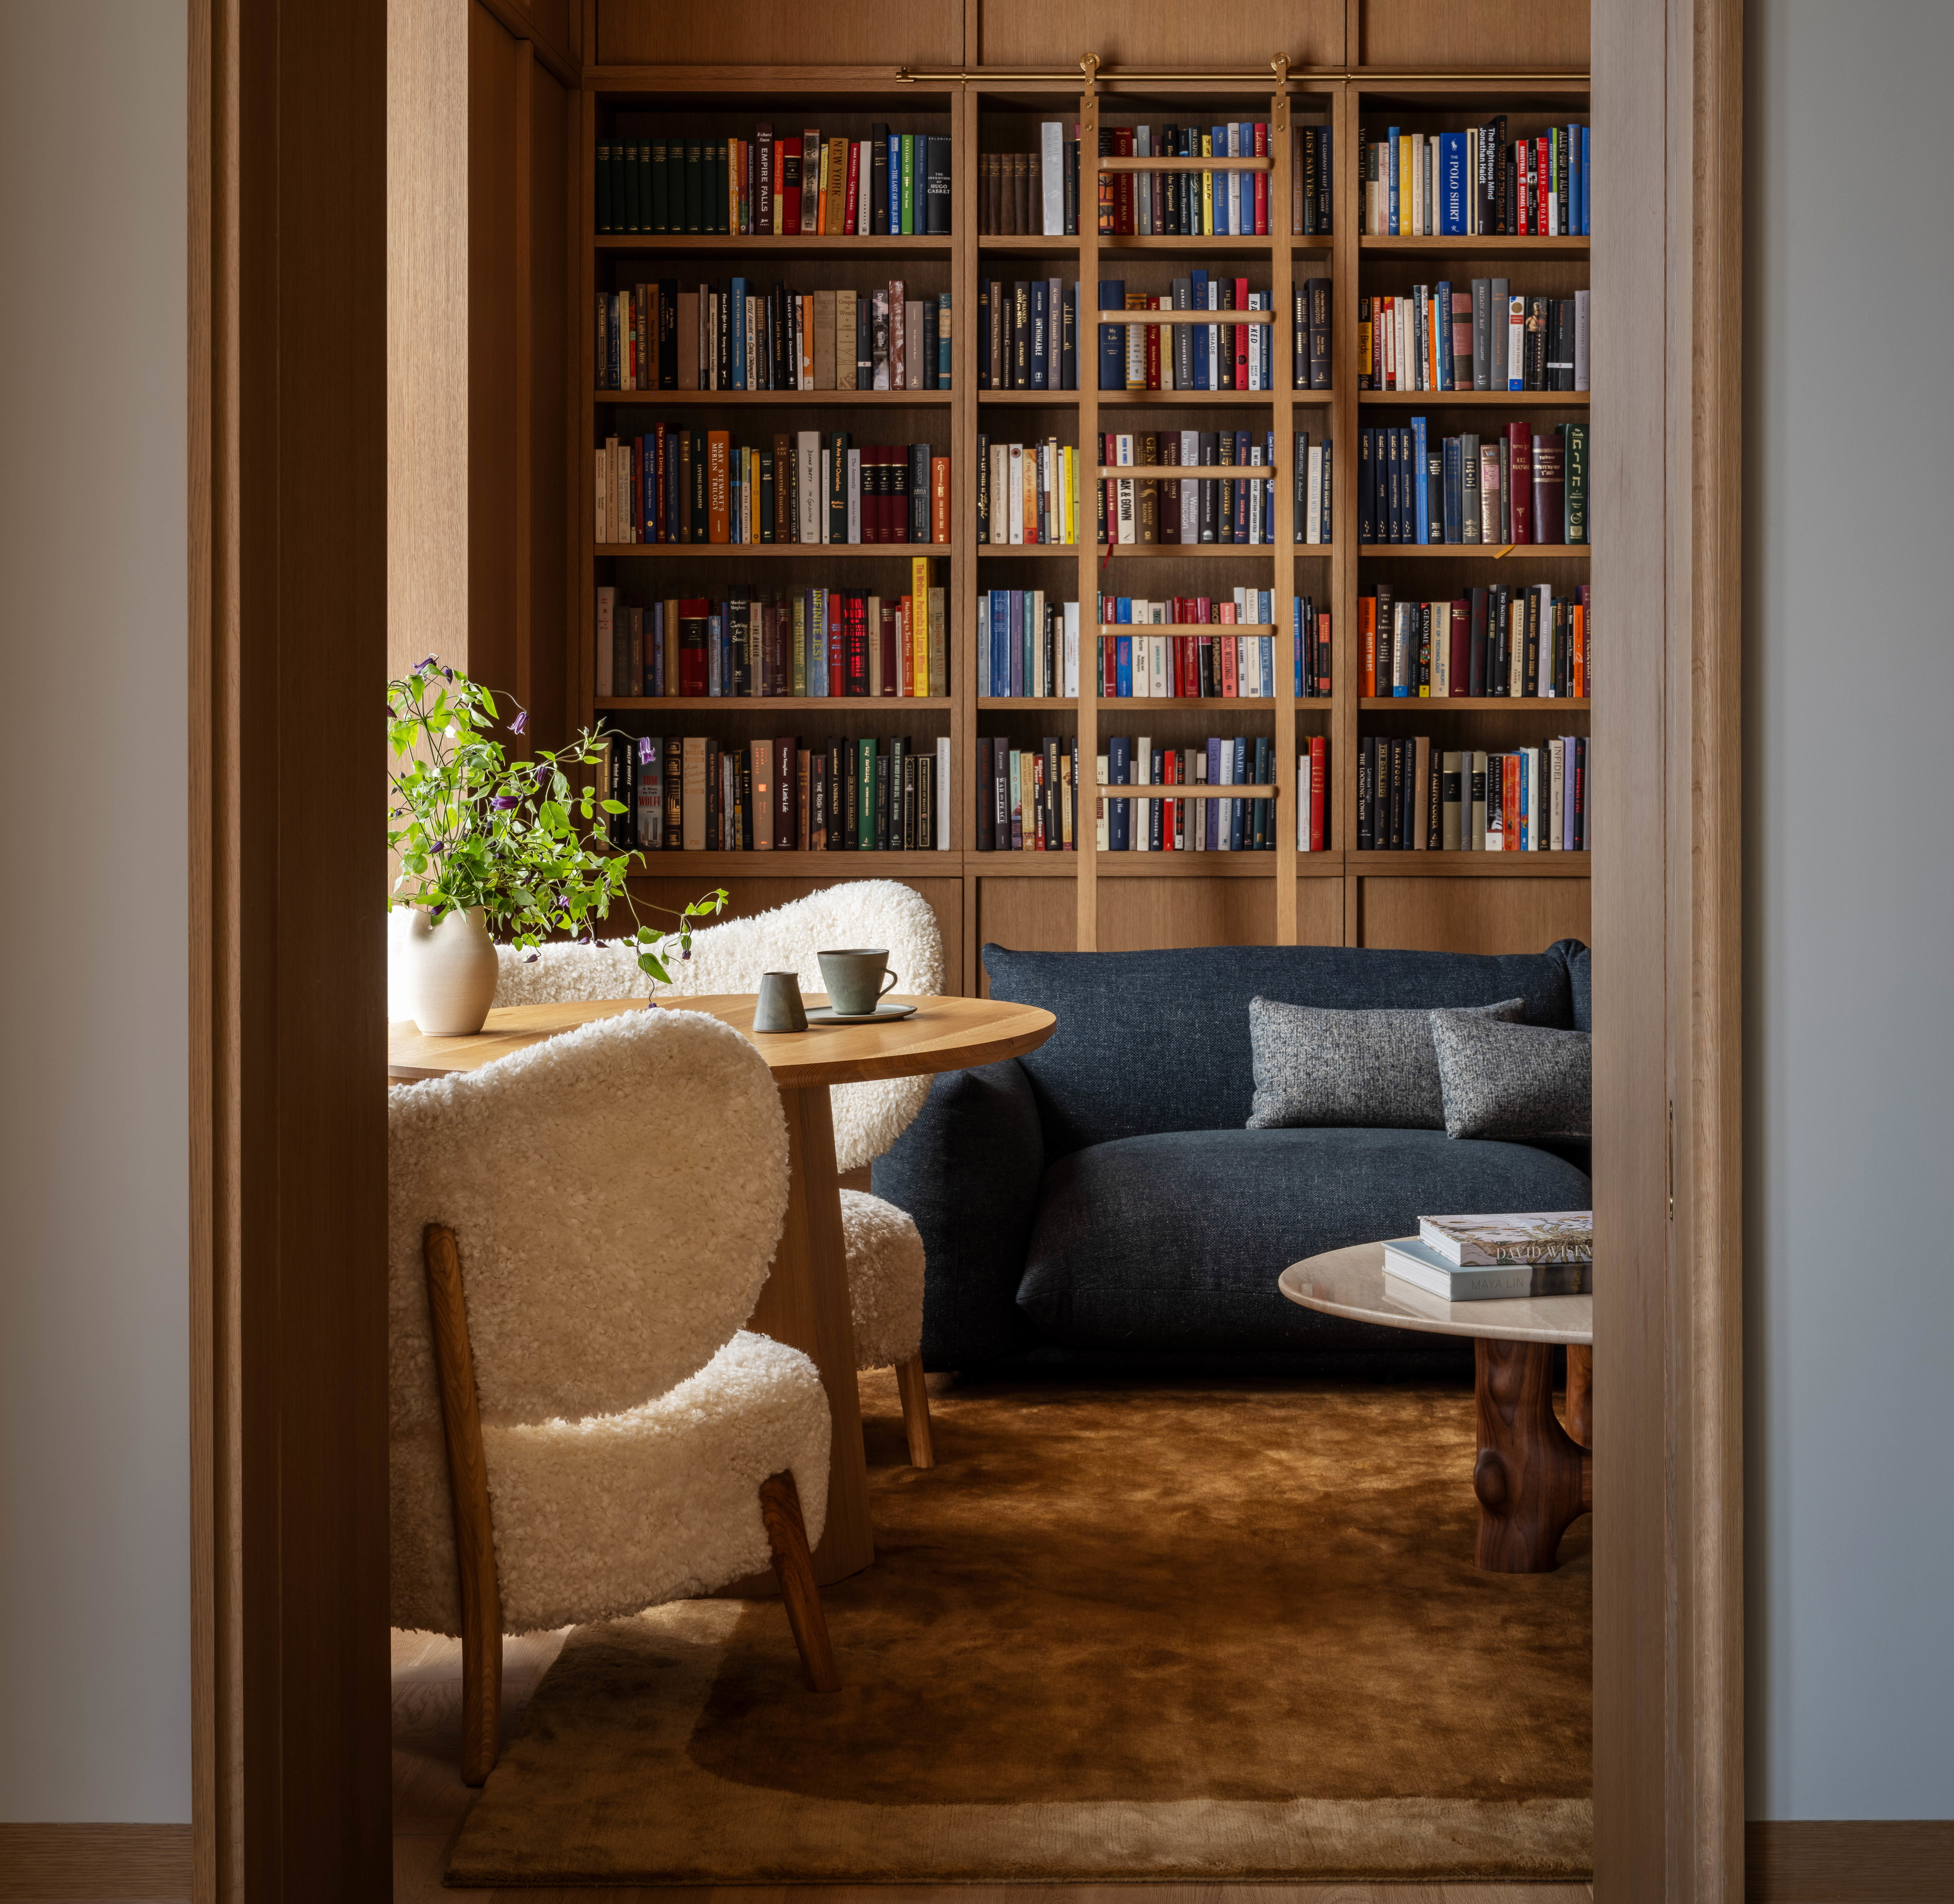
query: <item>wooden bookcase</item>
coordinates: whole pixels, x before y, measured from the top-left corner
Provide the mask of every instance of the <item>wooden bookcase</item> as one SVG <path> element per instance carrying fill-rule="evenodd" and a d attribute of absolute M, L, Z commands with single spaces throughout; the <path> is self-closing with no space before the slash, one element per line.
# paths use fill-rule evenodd
<path fill-rule="evenodd" d="M 1355 792 L 1359 735 L 1429 733 L 1436 747 L 1502 748 L 1589 730 L 1585 702 L 1365 700 L 1358 695 L 1357 597 L 1380 574 L 1446 594 L 1488 578 L 1566 585 L 1587 579 L 1588 548 L 1359 546 L 1355 481 L 1358 429 L 1425 413 L 1437 433 L 1523 415 L 1538 429 L 1585 416 L 1585 393 L 1373 393 L 1356 388 L 1359 297 L 1448 278 L 1509 275 L 1519 291 L 1563 294 L 1588 283 L 1586 239 L 1373 237 L 1359 235 L 1359 127 L 1451 130 L 1503 111 L 1516 134 L 1588 115 L 1586 74 L 1475 75 L 1446 49 L 1437 74 L 1372 74 L 1361 64 L 1173 77 L 985 71 L 974 25 L 953 77 L 860 67 L 586 64 L 574 182 L 571 708 L 634 733 L 707 733 L 725 742 L 793 731 L 808 743 L 837 734 L 951 740 L 950 850 L 915 853 L 654 853 L 636 888 L 668 904 L 723 883 L 745 913 L 849 878 L 899 878 L 928 897 L 942 922 L 951 988 L 981 990 L 980 945 L 1117 950 L 1228 942 L 1325 943 L 1507 951 L 1589 934 L 1588 854 L 1358 851 Z M 953 457 L 953 539 L 928 548 L 594 546 L 593 448 L 652 413 L 753 440 L 762 431 L 848 428 L 859 438 L 928 440 Z M 609 581 L 626 600 L 717 592 L 730 581 L 787 588 L 878 580 L 899 594 L 916 553 L 937 561 L 950 602 L 949 694 L 931 700 L 596 699 L 594 590 Z M 592 299 L 639 276 L 782 278 L 797 289 L 869 286 L 894 276 L 953 296 L 953 388 L 947 392 L 604 391 L 596 389 Z M 861 138 L 872 121 L 950 137 L 953 233 L 946 239 L 595 234 L 594 152 L 623 115 L 650 115 L 670 131 L 748 136 L 756 121 Z M 979 435 L 1091 444 L 1102 429 L 1244 427 L 1273 431 L 1278 467 L 1276 542 L 1264 547 L 1128 550 L 979 546 L 975 460 Z M 1272 737 L 1278 771 L 1272 852 L 1100 854 L 1085 803 L 1076 853 L 977 852 L 975 795 L 978 735 L 1077 739 L 1087 774 L 1111 724 L 1174 747 L 1218 733 Z M 1089 309 L 1102 274 L 1162 292 L 1175 272 L 1222 257 L 1274 296 L 1276 389 L 1264 394 L 1098 392 L 1089 322 L 1080 329 L 1080 390 L 979 391 L 975 319 L 980 276 L 1076 277 Z M 1270 121 L 1271 237 L 1202 239 L 979 235 L 979 154 L 1034 149 L 1041 121 L 1155 124 L 1185 115 Z M 1079 600 L 1082 676 L 1091 666 L 1094 593 L 1222 594 L 1239 585 L 1273 590 L 1279 691 L 1271 701 L 1103 701 L 1092 690 L 1066 700 L 977 697 L 979 591 L 1020 586 Z M 1334 234 L 1290 234 L 1288 126 L 1308 120 L 1334 128 Z M 1333 542 L 1292 547 L 1287 460 L 1297 427 L 1334 444 Z M 1289 389 L 1290 287 L 1307 275 L 1334 282 L 1333 388 Z M 1296 594 L 1308 593 L 1333 615 L 1333 695 L 1299 699 L 1287 652 Z M 1320 733 L 1329 743 L 1328 850 L 1299 853 L 1293 842 L 1297 742 Z M 1415 19 L 1392 9 L 1393 44 Z"/>

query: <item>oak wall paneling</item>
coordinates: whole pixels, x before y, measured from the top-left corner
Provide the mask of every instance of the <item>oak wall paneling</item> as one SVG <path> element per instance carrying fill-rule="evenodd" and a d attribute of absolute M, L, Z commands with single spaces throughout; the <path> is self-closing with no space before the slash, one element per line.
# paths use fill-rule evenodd
<path fill-rule="evenodd" d="M 988 981 L 982 968 L 982 947 L 989 942 L 1017 950 L 1076 950 L 1076 901 L 1073 880 L 1066 878 L 1015 877 L 985 873 L 977 878 L 976 938 L 979 963 L 971 977 L 977 981 L 978 995 L 990 996 Z"/>
<path fill-rule="evenodd" d="M 693 66 L 765 64 L 771 67 L 868 65 L 887 69 L 895 60 L 919 67 L 956 68 L 963 58 L 964 10 L 959 0 L 847 0 L 841 5 L 781 5 L 777 0 L 715 0 L 709 5 L 680 8 L 662 0 L 597 0 L 595 65 Z"/>
<path fill-rule="evenodd" d="M 388 669 L 398 677 L 429 652 L 457 658 L 467 654 L 469 489 L 458 477 L 468 457 L 468 382 L 455 373 L 459 314 L 467 308 L 468 91 L 471 5 L 463 0 L 437 6 L 419 0 L 390 0 L 388 9 Z"/>
<path fill-rule="evenodd" d="M 1170 947 L 1276 943 L 1276 894 L 1274 876 L 1256 877 L 1118 877 L 1102 880 L 1099 895 L 1099 941 L 1101 950 L 1117 951 Z"/>
<path fill-rule="evenodd" d="M 1589 61 L 1589 9 L 1581 4 L 1515 5 L 1513 0 L 1361 0 L 1360 47 L 1352 55 L 1370 68 L 1425 73 L 1463 70 L 1524 71 L 1560 71 L 1585 74 Z"/>
<path fill-rule="evenodd" d="M 1286 52 L 1295 64 L 1342 64 L 1344 58 L 1343 0 L 1298 0 L 1278 8 L 1189 6 L 1180 0 L 1076 0 L 1061 8 L 1032 0 L 969 0 L 979 13 L 982 61 L 986 65 L 1075 71 L 1082 53 L 1096 51 L 1103 66 L 1252 73 L 1267 70 L 1272 55 Z"/>
<path fill-rule="evenodd" d="M 1367 946 L 1494 954 L 1535 952 L 1564 937 L 1590 942 L 1590 881 L 1585 878 L 1418 877 L 1368 874 L 1359 881 L 1359 944 Z"/>

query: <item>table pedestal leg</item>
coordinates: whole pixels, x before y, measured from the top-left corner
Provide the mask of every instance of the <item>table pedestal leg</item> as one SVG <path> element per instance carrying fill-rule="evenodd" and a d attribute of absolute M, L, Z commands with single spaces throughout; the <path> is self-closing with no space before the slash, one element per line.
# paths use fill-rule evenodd
<path fill-rule="evenodd" d="M 865 1455 L 859 1404 L 854 1343 L 828 1089 L 820 1086 L 780 1091 L 788 1133 L 790 1177 L 789 1207 L 775 1258 L 748 1327 L 806 1353 L 815 1363 L 828 1393 L 833 1429 L 825 1531 L 813 1553 L 815 1579 L 824 1585 L 857 1572 L 874 1559 Z"/>
<path fill-rule="evenodd" d="M 1552 1571 L 1561 1534 L 1571 1521 L 1592 1507 L 1591 1459 L 1563 1430 L 1553 1412 L 1552 1348 L 1546 1343 L 1479 1340 L 1475 1343 L 1479 1450 L 1472 1481 L 1481 1510 L 1475 1560 L 1482 1569 L 1513 1573 Z"/>
<path fill-rule="evenodd" d="M 1591 1420 L 1593 1353 L 1591 1346 L 1570 1344 L 1566 1349 L 1566 1382 L 1563 1425 L 1570 1438 L 1583 1448 L 1592 1450 Z"/>

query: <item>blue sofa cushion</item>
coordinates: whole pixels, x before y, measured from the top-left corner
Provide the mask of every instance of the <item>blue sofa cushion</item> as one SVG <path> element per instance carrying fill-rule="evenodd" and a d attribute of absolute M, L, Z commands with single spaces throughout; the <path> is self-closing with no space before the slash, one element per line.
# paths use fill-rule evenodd
<path fill-rule="evenodd" d="M 1529 1145 L 1450 1139 L 1434 1130 L 1305 1128 L 1142 1136 L 1079 1149 L 1048 1168 L 1016 1299 L 1045 1339 L 1076 1347 L 1198 1352 L 1253 1345 L 1387 1353 L 1413 1347 L 1404 1333 L 1307 1312 L 1280 1296 L 1275 1279 L 1288 1264 L 1324 1250 L 1415 1233 L 1418 1216 L 1461 1211 L 1588 1208 L 1589 1178 L 1568 1161 Z"/>
<path fill-rule="evenodd" d="M 1050 1009 L 1058 1020 L 1053 1037 L 1021 1060 L 1038 1106 L 1048 1162 L 1086 1146 L 1153 1133 L 1242 1130 L 1254 1097 L 1247 1005 L 1252 997 L 1340 1010 L 1484 1005 L 1519 996 L 1528 1024 L 1575 1029 L 1573 960 L 1579 942 L 1564 940 L 1538 954 L 1494 956 L 1338 947 L 1217 947 L 1145 952 L 1079 954 L 1015 951 L 987 944 L 982 954 L 992 996 Z M 1468 1207 L 1499 1208 L 1481 1198 Z"/>

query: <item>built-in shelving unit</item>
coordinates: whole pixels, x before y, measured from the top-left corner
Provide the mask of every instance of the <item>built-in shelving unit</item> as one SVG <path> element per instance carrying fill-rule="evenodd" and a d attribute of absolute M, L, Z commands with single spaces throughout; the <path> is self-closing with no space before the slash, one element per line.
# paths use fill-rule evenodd
<path fill-rule="evenodd" d="M 1528 745 L 1550 732 L 1588 733 L 1588 700 L 1361 697 L 1357 602 L 1371 580 L 1400 566 L 1468 582 L 1585 580 L 1586 548 L 1359 544 L 1356 484 L 1359 429 L 1422 412 L 1471 431 L 1476 413 L 1586 415 L 1587 392 L 1372 391 L 1358 388 L 1359 299 L 1446 276 L 1511 275 L 1516 287 L 1562 296 L 1588 281 L 1588 238 L 1374 237 L 1359 232 L 1359 128 L 1457 129 L 1507 109 L 1519 127 L 1588 116 L 1586 76 L 1406 77 L 1249 71 L 1237 79 L 1035 76 L 996 71 L 906 83 L 896 73 L 717 67 L 696 85 L 677 69 L 605 67 L 584 91 L 574 229 L 580 231 L 572 426 L 577 671 L 583 715 L 646 734 L 706 732 L 729 743 L 793 731 L 809 740 L 846 732 L 951 743 L 949 851 L 650 854 L 642 880 L 661 900 L 721 882 L 768 904 L 841 878 L 899 877 L 925 893 L 943 919 L 955 985 L 978 990 L 981 944 L 1111 949 L 1233 940 L 1516 948 L 1588 931 L 1588 854 L 1357 851 L 1356 776 L 1362 734 L 1431 732 L 1449 749 Z M 926 699 L 657 699 L 595 695 L 595 587 L 641 586 L 646 599 L 711 592 L 799 563 L 793 584 L 884 570 L 928 556 L 949 591 L 948 693 Z M 952 537 L 946 545 L 593 545 L 592 448 L 662 409 L 698 427 L 752 432 L 768 411 L 806 410 L 861 438 L 925 438 L 952 460 Z M 975 473 L 979 436 L 1067 436 L 1077 446 L 1167 410 L 1273 432 L 1284 474 L 1296 428 L 1334 443 L 1332 542 L 1296 545 L 1285 485 L 1278 482 L 1275 542 L 1263 545 L 998 546 L 977 542 Z M 590 316 L 596 294 L 642 275 L 721 282 L 733 271 L 791 284 L 799 267 L 813 285 L 865 287 L 894 277 L 953 295 L 953 385 L 946 391 L 616 391 L 598 388 Z M 950 139 L 953 231 L 947 238 L 595 234 L 595 146 L 625 115 L 698 137 L 746 135 L 758 120 L 863 136 L 872 120 Z M 1312 121 L 1334 130 L 1334 234 L 1200 237 L 1000 235 L 979 232 L 980 155 L 1030 149 L 1042 121 L 1095 128 L 1182 116 L 1269 122 L 1271 224 L 1288 224 L 1291 126 Z M 1272 294 L 1276 388 L 1264 391 L 979 391 L 975 322 L 980 278 L 1058 274 L 1092 287 L 1108 271 L 1151 290 L 1188 262 L 1228 261 Z M 975 804 L 978 736 L 1076 738 L 1087 772 L 1108 730 L 1189 746 L 1211 732 L 1266 736 L 1276 743 L 1273 851 L 1116 854 L 1095 851 L 1089 800 L 1074 853 L 978 852 Z M 1078 697 L 978 696 L 979 592 L 1020 584 L 1080 603 L 1082 672 L 1089 676 L 1094 594 L 1220 595 L 1239 585 L 1274 590 L 1277 693 L 1262 699 L 1108 699 L 1088 677 Z M 1290 388 L 1292 290 L 1321 275 L 1333 281 L 1333 388 Z M 1299 590 L 1333 617 L 1332 695 L 1299 699 L 1288 649 Z M 1328 850 L 1299 853 L 1294 840 L 1296 752 L 1315 734 L 1328 741 Z M 1096 382 L 1089 328 L 1079 339 L 1082 383 Z"/>

